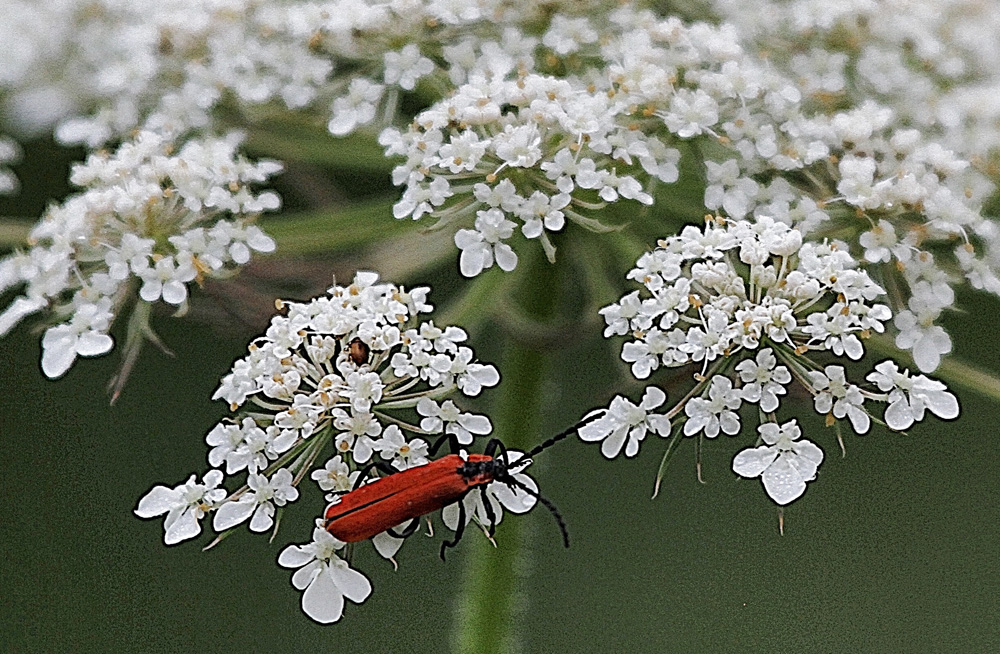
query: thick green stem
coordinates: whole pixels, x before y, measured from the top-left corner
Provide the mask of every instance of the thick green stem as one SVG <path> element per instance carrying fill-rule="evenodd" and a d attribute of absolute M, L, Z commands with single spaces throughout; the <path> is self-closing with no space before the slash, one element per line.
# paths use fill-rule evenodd
<path fill-rule="evenodd" d="M 468 550 L 461 595 L 457 606 L 453 651 L 463 654 L 495 654 L 521 650 L 520 644 L 522 619 L 518 616 L 524 604 L 519 598 L 517 590 L 518 575 L 530 562 L 525 559 L 531 554 L 527 541 L 530 531 L 519 516 L 508 514 L 497 530 L 498 547 L 494 549 L 483 538 L 469 538 L 476 544 Z M 506 338 L 501 367 L 501 397 L 492 415 L 496 434 L 508 447 L 525 450 L 539 440 L 542 395 L 548 370 L 547 353 L 533 347 L 530 339 Z M 539 256 L 521 263 L 521 284 L 517 292 L 517 301 L 522 312 L 540 322 L 551 320 L 558 295 L 558 285 L 553 278 L 558 269 Z"/>

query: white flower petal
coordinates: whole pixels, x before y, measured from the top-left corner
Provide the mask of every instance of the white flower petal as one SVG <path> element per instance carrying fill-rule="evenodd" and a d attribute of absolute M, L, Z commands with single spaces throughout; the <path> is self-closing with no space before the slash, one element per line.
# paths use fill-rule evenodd
<path fill-rule="evenodd" d="M 278 564 L 287 568 L 299 568 L 305 565 L 314 559 L 314 555 L 303 546 L 295 545 L 288 545 L 279 555 L 278 560 Z"/>
<path fill-rule="evenodd" d="M 198 536 L 201 532 L 201 526 L 195 515 L 195 510 L 188 509 L 166 529 L 164 541 L 168 546 Z"/>
<path fill-rule="evenodd" d="M 361 603 L 370 595 L 372 588 L 370 582 L 365 575 L 349 567 L 343 562 L 332 562 L 329 568 L 329 573 L 337 587 L 346 598 L 356 603 Z"/>
<path fill-rule="evenodd" d="M 806 485 L 799 473 L 789 462 L 787 456 L 781 456 L 763 472 L 761 478 L 766 491 L 773 501 L 781 505 L 785 505 L 793 501 L 802 495 L 806 489 Z"/>
<path fill-rule="evenodd" d="M 589 422 L 578 430 L 578 435 L 582 441 L 592 442 L 604 439 L 612 430 L 615 424 L 611 419 L 606 416 Z"/>
<path fill-rule="evenodd" d="M 666 393 L 661 389 L 656 386 L 650 385 L 645 390 L 640 406 L 643 409 L 647 411 L 654 409 L 662 405 L 666 399 Z"/>
<path fill-rule="evenodd" d="M 952 394 L 947 392 L 934 392 L 923 396 L 929 410 L 940 418 L 950 420 L 958 417 L 960 410 L 959 404 L 956 397 Z"/>
<path fill-rule="evenodd" d="M 490 485 L 490 492 L 506 510 L 516 514 L 526 513 L 536 505 L 537 499 L 532 495 L 516 487 L 512 489 L 504 484 L 495 483 Z M 537 494 L 538 488 L 536 482 L 526 475 L 519 475 L 515 478 Z"/>
<path fill-rule="evenodd" d="M 908 428 L 913 424 L 914 420 L 911 408 L 905 398 L 901 397 L 889 405 L 885 411 L 884 420 L 889 427 L 896 430 L 904 430 Z"/>
<path fill-rule="evenodd" d="M 396 538 L 386 532 L 382 532 L 372 538 L 372 542 L 376 550 L 383 558 L 390 559 L 396 554 L 403 544 L 404 539 Z M 456 516 L 456 524 L 457 522 L 457 514 Z"/>
<path fill-rule="evenodd" d="M 187 296 L 187 286 L 178 280 L 171 280 L 162 285 L 162 291 L 163 300 L 171 304 L 178 305 L 184 302 Z"/>
<path fill-rule="evenodd" d="M 274 505 L 268 501 L 259 505 L 254 512 L 249 526 L 250 530 L 258 533 L 266 531 L 273 525 L 273 517 L 275 510 Z"/>
<path fill-rule="evenodd" d="M 621 425 L 612 432 L 602 444 L 601 449 L 602 454 L 607 458 L 611 459 L 619 454 L 624 444 L 627 435 L 628 429 L 627 425 Z"/>
<path fill-rule="evenodd" d="M 310 563 L 298 569 L 293 575 L 291 580 L 293 587 L 299 590 L 304 590 L 311 584 L 316 575 L 325 567 L 325 563 L 313 559 Z"/>
<path fill-rule="evenodd" d="M 77 355 L 76 348 L 77 337 L 66 333 L 55 333 L 56 327 L 47 331 L 42 343 L 43 350 L 41 362 L 41 366 L 44 373 L 48 378 L 52 379 L 62 376 L 72 365 Z M 54 334 L 55 338 L 49 338 L 50 334 Z"/>
<path fill-rule="evenodd" d="M 329 568 L 325 566 L 323 570 L 315 578 L 303 594 L 301 606 L 306 615 L 318 622 L 325 624 L 335 622 L 342 616 L 344 602 L 343 595 L 337 587 L 329 572 Z"/>
<path fill-rule="evenodd" d="M 233 527 L 247 520 L 255 510 L 257 503 L 252 498 L 248 501 L 242 499 L 239 501 L 231 501 L 224 504 L 217 509 L 213 522 L 213 527 L 217 532 L 221 532 Z"/>
<path fill-rule="evenodd" d="M 490 420 L 485 415 L 464 414 L 459 417 L 458 423 L 468 431 L 473 434 L 484 435 L 492 432 L 492 426 Z"/>
<path fill-rule="evenodd" d="M 180 501 L 181 495 L 177 490 L 160 485 L 150 490 L 140 501 L 134 513 L 142 518 L 149 518 L 164 514 L 171 510 Z"/>
<path fill-rule="evenodd" d="M 732 463 L 732 467 L 733 471 L 742 476 L 748 478 L 754 478 L 760 476 L 768 466 L 770 466 L 777 456 L 777 452 L 774 448 L 767 446 L 760 446 L 760 447 L 744 449 L 735 456 Z"/>
<path fill-rule="evenodd" d="M 89 331 L 80 335 L 76 345 L 76 350 L 79 355 L 86 356 L 95 356 L 106 353 L 111 350 L 114 344 L 113 340 L 109 335 L 100 333 L 95 331 Z"/>
<path fill-rule="evenodd" d="M 459 514 L 458 503 L 456 502 L 445 507 L 441 513 L 442 521 L 450 530 L 455 531 L 459 523 Z"/>
<path fill-rule="evenodd" d="M 494 250 L 496 263 L 500 268 L 506 272 L 510 272 L 516 268 L 518 257 L 512 248 L 508 245 L 504 243 L 497 243 Z"/>

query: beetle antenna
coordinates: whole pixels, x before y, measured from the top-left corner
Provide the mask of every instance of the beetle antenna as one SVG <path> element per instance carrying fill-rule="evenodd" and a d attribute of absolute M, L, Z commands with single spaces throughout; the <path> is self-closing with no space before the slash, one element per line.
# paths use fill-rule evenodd
<path fill-rule="evenodd" d="M 579 429 L 589 423 L 606 413 L 606 409 L 600 409 L 590 413 L 577 423 L 560 433 L 547 439 L 527 452 L 522 458 L 525 459 L 531 458 L 547 448 L 571 435 Z M 600 416 L 594 415 L 600 413 Z"/>
<path fill-rule="evenodd" d="M 564 520 L 561 514 L 554 504 L 543 496 L 512 477 L 506 481 L 534 497 L 550 511 L 555 519 L 562 534 L 565 547 L 569 548 L 569 534 Z"/>

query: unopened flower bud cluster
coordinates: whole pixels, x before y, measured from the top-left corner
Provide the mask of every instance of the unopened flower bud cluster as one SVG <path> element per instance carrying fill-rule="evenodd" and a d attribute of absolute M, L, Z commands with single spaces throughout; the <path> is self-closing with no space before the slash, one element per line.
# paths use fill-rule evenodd
<path fill-rule="evenodd" d="M 878 364 L 863 387 L 850 381 L 838 360 L 859 360 L 866 354 L 862 339 L 883 331 L 892 314 L 880 301 L 885 293 L 838 242 L 804 242 L 798 230 L 763 216 L 752 222 L 708 218 L 703 228 L 688 226 L 679 235 L 661 240 L 659 248 L 642 256 L 628 276 L 643 287 L 601 310 L 607 325 L 605 337 L 626 336 L 622 354 L 637 379 L 648 379 L 657 369 L 694 365 L 695 387 L 668 410 L 662 410 L 667 395 L 656 385 L 649 385 L 639 406 L 616 396 L 605 415 L 578 431 L 584 441 L 601 441 L 604 456 L 635 456 L 648 432 L 669 438 L 674 427 L 687 436 L 714 438 L 721 434 L 744 437 L 749 430 L 764 443 L 741 452 L 733 461 L 734 472 L 747 477 L 761 477 L 768 495 L 781 506 L 800 497 L 822 461 L 823 451 L 810 440 L 798 440 L 802 432 L 795 419 L 780 425 L 776 416 L 793 381 L 812 397 L 814 408 L 832 426 L 844 418 L 858 435 L 868 433 L 876 405 L 887 405 L 880 421 L 893 430 L 905 430 L 929 411 L 948 420 L 958 416 L 958 402 L 942 383 L 898 368 L 891 360 Z M 757 404 L 761 424 L 753 431 L 743 426 L 739 412 L 744 404 Z"/>
<path fill-rule="evenodd" d="M 430 446 L 443 436 L 464 447 L 493 430 L 488 417 L 462 411 L 446 396 L 455 392 L 471 397 L 500 382 L 495 367 L 476 361 L 463 330 L 455 326 L 439 327 L 421 316 L 430 312 L 427 287 L 407 289 L 379 281 L 377 273 L 359 272 L 350 285 L 330 287 L 327 294 L 305 303 L 283 302 L 265 334 L 250 345 L 248 356 L 236 361 L 214 394 L 238 414 L 220 421 L 207 435 L 209 470 L 199 484 L 196 477 L 177 487 L 156 486 L 140 502 L 137 512 L 142 518 L 166 514 L 165 541 L 168 545 L 199 535 L 203 518 L 211 515 L 213 529 L 222 534 L 246 522 L 253 533 L 276 529 L 277 511 L 300 496 L 299 485 L 308 477 L 335 503 L 342 494 L 383 474 L 374 469 L 359 480 L 360 469 L 371 462 L 403 470 L 428 463 Z M 292 581 L 303 593 L 302 604 L 307 615 L 323 623 L 340 619 L 344 596 L 358 603 L 370 593 L 370 585 L 337 554 L 345 545 L 319 526 L 310 544 L 289 546 L 278 559 L 281 565 L 299 568 Z M 519 514 L 532 508 L 535 498 L 497 483 L 486 487 L 493 514 L 487 513 L 478 492 L 466 496 L 466 520 L 500 519 L 503 508 Z M 385 532 L 372 539 L 378 552 L 391 560 L 404 541 Z M 454 504 L 443 512 L 444 524 L 455 530 L 459 515 Z M 538 486 L 520 472 L 515 477 L 534 491 Z"/>

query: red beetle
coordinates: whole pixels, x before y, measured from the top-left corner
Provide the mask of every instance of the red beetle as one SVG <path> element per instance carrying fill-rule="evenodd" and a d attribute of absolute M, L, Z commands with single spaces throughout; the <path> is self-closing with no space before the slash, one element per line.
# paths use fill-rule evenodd
<path fill-rule="evenodd" d="M 565 546 L 569 547 L 569 539 L 565 524 L 558 510 L 547 500 L 514 478 L 515 473 L 541 451 L 576 431 L 583 423 L 579 423 L 535 447 L 518 460 L 511 462 L 506 449 L 498 439 L 490 439 L 483 454 L 471 454 L 464 458 L 456 454 L 450 454 L 427 464 L 391 474 L 346 493 L 339 502 L 330 506 L 325 513 L 325 529 L 342 542 L 355 542 L 368 539 L 386 530 L 396 537 L 407 537 L 415 531 L 418 523 L 414 519 L 458 502 L 459 521 L 454 540 L 442 542 L 441 553 L 442 559 L 446 548 L 455 546 L 462 537 L 466 521 L 463 498 L 477 487 L 483 495 L 483 505 L 490 523 L 489 531 L 492 536 L 495 526 L 492 505 L 485 496 L 486 485 L 493 482 L 499 482 L 532 495 L 552 512 L 562 533 Z M 411 524 L 401 532 L 393 532 L 393 528 L 412 520 Z M 364 478 L 368 471 L 363 471 L 360 478 Z"/>

